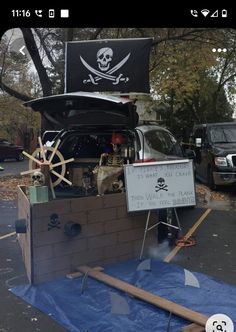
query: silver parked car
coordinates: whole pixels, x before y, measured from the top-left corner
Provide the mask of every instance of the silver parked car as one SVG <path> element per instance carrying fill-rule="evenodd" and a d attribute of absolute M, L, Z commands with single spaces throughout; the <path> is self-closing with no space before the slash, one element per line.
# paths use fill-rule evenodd
<path fill-rule="evenodd" d="M 156 125 L 141 125 L 134 128 L 138 136 L 138 156 L 140 160 L 147 161 L 155 161 L 169 159 L 175 159 L 178 157 L 185 157 L 185 154 L 181 146 L 170 131 L 160 126 Z"/>

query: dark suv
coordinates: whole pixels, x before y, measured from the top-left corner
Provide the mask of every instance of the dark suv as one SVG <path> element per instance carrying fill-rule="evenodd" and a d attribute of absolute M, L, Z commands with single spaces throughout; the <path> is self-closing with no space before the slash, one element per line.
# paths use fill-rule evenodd
<path fill-rule="evenodd" d="M 55 141 L 60 139 L 59 150 L 65 159 L 74 158 L 74 162 L 66 164 L 67 170 L 66 175 L 74 186 L 81 187 L 83 174 L 87 173 L 94 169 L 99 162 L 101 155 L 108 153 L 112 151 L 112 141 L 115 135 L 121 135 L 120 149 L 119 153 L 124 163 L 131 163 L 139 161 L 151 161 L 184 157 L 183 150 L 171 133 L 166 129 L 156 125 L 138 125 L 139 119 L 134 103 L 130 100 L 126 98 L 121 98 L 95 93 L 78 92 L 59 95 L 51 96 L 30 101 L 25 104 L 31 106 L 33 110 L 39 111 L 44 118 L 54 128 L 52 142 L 48 142 L 49 145 L 55 145 Z M 49 139 L 45 137 L 45 142 Z"/>
<path fill-rule="evenodd" d="M 192 141 L 196 156 L 195 163 L 195 173 L 197 178 L 204 183 L 208 184 L 211 189 L 215 189 L 219 185 L 231 185 L 236 183 L 236 123 L 232 122 L 226 123 L 212 123 L 196 125 L 193 130 L 192 137 Z"/>

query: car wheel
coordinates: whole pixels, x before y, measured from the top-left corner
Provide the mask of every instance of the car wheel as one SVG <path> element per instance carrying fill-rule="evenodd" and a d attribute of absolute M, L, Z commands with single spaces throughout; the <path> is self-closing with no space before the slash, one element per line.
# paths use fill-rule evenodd
<path fill-rule="evenodd" d="M 16 160 L 19 161 L 23 161 L 24 160 L 24 156 L 23 153 L 20 152 L 17 157 Z"/>
<path fill-rule="evenodd" d="M 209 165 L 207 175 L 207 181 L 208 187 L 212 190 L 216 190 L 217 187 L 216 186 L 214 182 L 213 173 L 213 171 L 211 167 Z"/>

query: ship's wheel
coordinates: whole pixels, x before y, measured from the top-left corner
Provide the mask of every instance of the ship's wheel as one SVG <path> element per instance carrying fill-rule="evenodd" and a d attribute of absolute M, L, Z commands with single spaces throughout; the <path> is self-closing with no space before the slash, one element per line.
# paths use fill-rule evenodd
<path fill-rule="evenodd" d="M 54 188 L 62 181 L 66 182 L 67 184 L 72 185 L 72 182 L 65 178 L 66 168 L 65 164 L 74 161 L 74 157 L 66 160 L 58 149 L 60 143 L 60 139 L 56 142 L 55 147 L 47 146 L 43 145 L 42 142 L 41 137 L 38 137 L 39 147 L 31 155 L 24 151 L 23 150 L 23 154 L 29 158 L 29 170 L 27 171 L 21 172 L 21 175 L 25 175 L 30 174 L 36 171 L 41 171 L 43 168 L 43 166 L 47 166 L 50 174 L 50 187 L 52 194 L 53 198 L 55 198 L 55 193 Z M 55 171 L 55 168 L 59 169 L 59 172 Z"/>

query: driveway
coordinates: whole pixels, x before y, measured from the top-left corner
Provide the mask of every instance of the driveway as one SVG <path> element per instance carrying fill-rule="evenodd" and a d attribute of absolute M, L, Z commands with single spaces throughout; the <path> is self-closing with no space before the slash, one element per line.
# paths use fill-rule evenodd
<path fill-rule="evenodd" d="M 16 160 L 11 160 L 3 162 L 1 162 L 1 166 L 4 167 L 4 171 L 1 171 L 0 173 L 0 177 L 2 177 L 14 175 L 18 175 L 23 171 L 28 170 L 28 159 L 23 161 L 19 162 L 14 161 Z"/>

